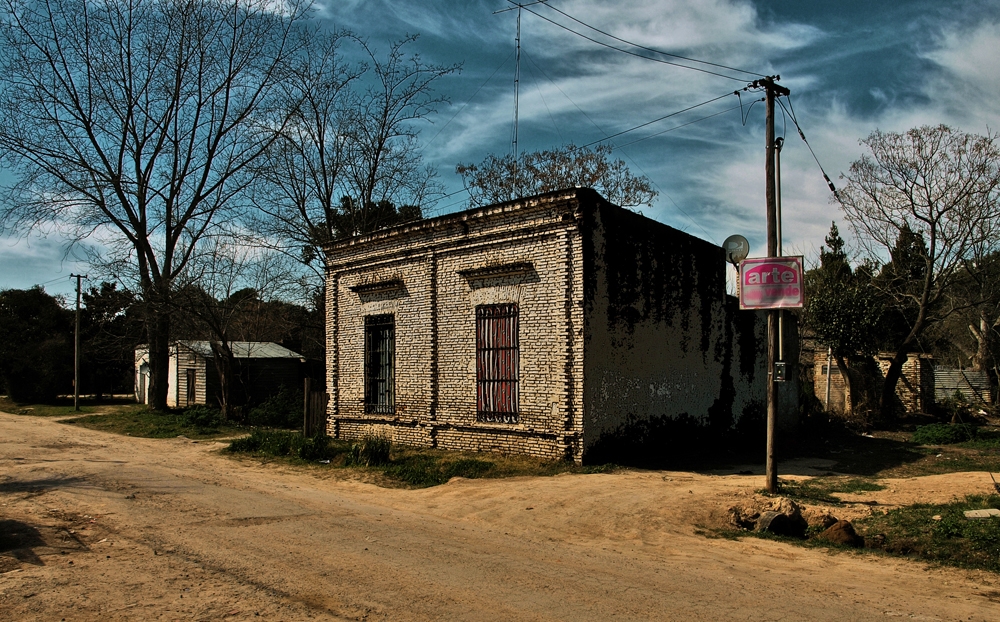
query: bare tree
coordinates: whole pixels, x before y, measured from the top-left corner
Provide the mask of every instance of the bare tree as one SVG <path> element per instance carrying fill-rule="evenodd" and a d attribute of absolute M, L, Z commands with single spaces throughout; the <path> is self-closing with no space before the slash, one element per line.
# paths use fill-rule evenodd
<path fill-rule="evenodd" d="M 633 175 L 623 160 L 609 160 L 613 149 L 610 145 L 601 144 L 593 149 L 568 144 L 562 147 L 522 154 L 517 160 L 510 154 L 500 157 L 491 154 L 481 164 L 459 164 L 456 168 L 470 194 L 470 205 L 475 206 L 512 200 L 525 196 L 574 187 L 589 187 L 595 189 L 611 202 L 623 207 L 637 207 L 641 205 L 650 205 L 658 193 L 647 177 Z"/>
<path fill-rule="evenodd" d="M 420 216 L 419 206 L 435 188 L 433 171 L 422 166 L 416 123 L 427 118 L 444 99 L 433 92 L 435 81 L 458 70 L 457 66 L 428 65 L 415 55 L 405 56 L 404 47 L 416 39 L 415 35 L 393 43 L 384 59 L 367 43 L 348 33 L 312 34 L 306 53 L 284 84 L 285 107 L 291 111 L 291 121 L 277 132 L 276 139 L 256 170 L 255 201 L 264 216 L 255 225 L 295 249 L 297 257 L 321 277 L 323 268 L 314 261 L 321 257 L 323 245 L 336 238 L 363 233 Z M 359 46 L 371 62 L 352 64 L 345 61 L 341 51 L 344 42 Z"/>
<path fill-rule="evenodd" d="M 906 358 L 928 326 L 941 321 L 963 304 L 973 305 L 976 301 L 960 302 L 948 296 L 963 273 L 974 273 L 982 259 L 997 246 L 997 235 L 1000 224 L 1000 153 L 994 137 L 963 133 L 943 125 L 914 128 L 903 134 L 877 131 L 861 142 L 871 151 L 852 164 L 849 173 L 841 176 L 848 183 L 837 197 L 858 237 L 874 258 L 882 259 L 904 238 L 914 239 L 907 246 L 917 269 L 906 268 L 916 277 L 901 284 L 899 275 L 874 280 L 896 306 L 913 310 L 899 315 L 909 322 L 897 344 L 879 399 L 882 417 L 891 417 L 896 385 Z"/>
<path fill-rule="evenodd" d="M 340 197 L 346 193 L 347 142 L 356 96 L 350 88 L 365 68 L 345 62 L 340 51 L 345 33 L 311 33 L 299 62 L 292 68 L 283 84 L 283 104 L 290 112 L 289 122 L 275 133 L 275 139 L 255 168 L 254 200 L 261 212 L 255 223 L 258 229 L 274 235 L 279 245 L 295 248 L 298 259 L 322 277 L 322 267 L 315 262 L 323 245 L 335 237 L 334 224 L 337 218 Z"/>
<path fill-rule="evenodd" d="M 283 113 L 273 105 L 275 92 L 298 40 L 291 36 L 306 9 L 297 0 L 275 3 L 271 0 L 48 0 L 1 0 L 6 14 L 0 25 L 0 144 L 4 163 L 18 175 L 0 211 L 0 224 L 9 231 L 23 232 L 52 224 L 67 229 L 77 241 L 94 238 L 109 249 L 106 266 L 133 277 L 146 309 L 151 372 L 150 405 L 165 408 L 171 297 L 175 278 L 185 270 L 201 239 L 225 211 L 233 209 L 247 182 L 246 171 L 273 140 L 272 128 L 284 125 Z"/>
<path fill-rule="evenodd" d="M 346 170 L 350 200 L 342 208 L 342 230 L 349 234 L 369 232 L 382 226 L 379 205 L 420 205 L 426 197 L 437 189 L 433 170 L 423 166 L 415 123 L 429 117 L 447 99 L 433 91 L 436 81 L 460 70 L 460 65 L 435 65 L 424 63 L 418 54 L 406 55 L 403 48 L 417 39 L 415 34 L 389 44 L 388 52 L 383 59 L 366 41 L 358 40 L 371 60 L 367 78 L 370 85 L 359 98 L 353 111 L 348 139 L 349 150 Z"/>
<path fill-rule="evenodd" d="M 273 325 L 282 319 L 273 316 L 266 307 L 270 301 L 294 299 L 299 292 L 288 257 L 256 243 L 244 233 L 238 236 L 218 236 L 206 241 L 197 257 L 190 262 L 186 271 L 178 276 L 178 286 L 172 301 L 181 312 L 193 317 L 195 326 L 208 335 L 213 355 L 213 364 L 219 379 L 218 401 L 224 418 L 231 418 L 234 406 L 243 406 L 233 400 L 234 390 L 239 379 L 233 341 L 258 341 L 281 330 Z"/>

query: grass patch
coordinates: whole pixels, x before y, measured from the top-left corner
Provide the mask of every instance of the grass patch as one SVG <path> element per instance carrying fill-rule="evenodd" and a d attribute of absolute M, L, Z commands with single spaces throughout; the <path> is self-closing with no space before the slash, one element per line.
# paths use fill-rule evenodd
<path fill-rule="evenodd" d="M 383 485 L 421 488 L 443 484 L 457 476 L 471 479 L 522 476 L 548 476 L 564 473 L 606 473 L 616 469 L 616 465 L 600 465 L 584 467 L 569 462 L 544 460 L 532 457 L 445 451 L 393 445 L 385 436 L 370 435 L 352 443 L 321 436 L 303 439 L 299 432 L 280 430 L 255 430 L 249 435 L 232 441 L 226 451 L 282 460 L 292 464 L 322 461 L 325 468 L 353 469 L 375 474 Z"/>
<path fill-rule="evenodd" d="M 311 461 L 334 460 L 339 455 L 349 453 L 350 446 L 342 441 L 336 441 L 323 434 L 305 438 L 297 431 L 255 429 L 250 435 L 233 440 L 226 450 L 232 453 L 247 453 L 255 455 Z"/>
<path fill-rule="evenodd" d="M 963 511 L 974 509 L 1000 508 L 1000 495 L 970 495 L 963 500 L 941 505 L 920 504 L 893 510 L 882 516 L 876 515 L 856 522 L 855 526 L 872 548 L 878 548 L 894 555 L 914 558 L 954 566 L 1000 572 L 1000 518 L 966 519 Z"/>
<path fill-rule="evenodd" d="M 933 423 L 917 427 L 912 436 L 912 442 L 923 445 L 941 445 L 954 444 L 973 440 L 976 436 L 976 428 L 968 424 L 957 424 Z"/>
<path fill-rule="evenodd" d="M 66 417 L 109 412 L 136 410 L 140 409 L 141 405 L 135 403 L 134 399 L 126 398 L 116 398 L 103 400 L 99 402 L 91 398 L 80 397 L 80 411 L 74 409 L 72 397 L 59 398 L 50 403 L 18 403 L 5 396 L 0 396 L 0 412 L 21 415 L 48 417 Z"/>
<path fill-rule="evenodd" d="M 69 420 L 64 423 L 92 429 L 132 436 L 151 438 L 171 438 L 183 435 L 190 438 L 198 439 L 215 438 L 221 436 L 232 436 L 244 430 L 216 421 L 211 421 L 216 425 L 204 425 L 204 418 L 200 421 L 195 417 L 190 417 L 185 413 L 164 413 L 148 410 L 130 409 L 126 411 L 89 415 Z"/>
<path fill-rule="evenodd" d="M 883 490 L 884 486 L 870 480 L 862 478 L 828 477 L 817 477 L 809 480 L 795 481 L 780 481 L 780 493 L 798 500 L 805 500 L 836 505 L 840 505 L 843 501 L 833 493 L 856 493 Z"/>
<path fill-rule="evenodd" d="M 1000 451 L 1000 430 L 993 429 L 979 428 L 974 438 L 957 444 L 957 446 L 966 449 L 993 451 Z"/>

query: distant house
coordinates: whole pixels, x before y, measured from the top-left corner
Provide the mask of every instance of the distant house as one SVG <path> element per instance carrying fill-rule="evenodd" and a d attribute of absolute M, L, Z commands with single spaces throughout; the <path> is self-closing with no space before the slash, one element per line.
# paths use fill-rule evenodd
<path fill-rule="evenodd" d="M 230 395 L 234 403 L 257 403 L 278 392 L 283 385 L 296 390 L 302 383 L 302 366 L 305 360 L 301 355 L 274 342 L 229 342 L 238 364 Z M 170 345 L 167 407 L 184 407 L 199 404 L 218 405 L 219 377 L 213 360 L 215 356 L 209 341 L 177 340 Z M 148 346 L 141 346 L 135 350 L 136 398 L 139 403 L 148 403 L 149 377 Z"/>
<path fill-rule="evenodd" d="M 506 452 L 582 461 L 624 458 L 631 452 L 669 451 L 666 442 L 683 443 L 682 434 L 696 430 L 721 434 L 764 414 L 766 369 L 764 315 L 738 309 L 735 299 L 726 295 L 726 264 L 723 248 L 611 204 L 590 189 L 571 189 L 415 222 L 332 243 L 327 246 L 327 346 L 328 434 L 351 439 L 370 431 L 382 431 L 401 444 L 447 449 Z"/>
<path fill-rule="evenodd" d="M 967 401 L 977 403 L 990 403 L 992 398 L 990 381 L 988 373 L 954 369 L 936 366 L 931 355 L 920 353 L 910 353 L 903 365 L 896 389 L 896 394 L 907 413 L 929 412 L 935 403 L 954 396 L 956 391 L 961 392 Z M 848 399 L 846 385 L 836 360 L 829 358 L 826 349 L 817 349 L 814 354 L 814 393 L 830 412 L 844 412 Z M 878 354 L 876 361 L 883 377 L 887 372 L 894 354 L 882 352 Z M 829 403 L 826 397 L 829 386 Z"/>

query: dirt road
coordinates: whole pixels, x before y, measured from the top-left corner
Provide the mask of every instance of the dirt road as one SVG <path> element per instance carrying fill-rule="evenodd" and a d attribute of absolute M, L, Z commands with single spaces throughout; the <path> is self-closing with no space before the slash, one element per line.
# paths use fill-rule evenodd
<path fill-rule="evenodd" d="M 419 620 L 859 620 L 894 618 L 929 620 L 1000 620 L 1000 579 L 992 574 L 937 568 L 873 555 L 834 553 L 753 539 L 737 541 L 696 535 L 699 527 L 722 521 L 726 508 L 761 486 L 761 477 L 644 472 L 487 480 L 459 480 L 425 490 L 394 490 L 332 476 L 231 459 L 218 453 L 219 444 L 123 437 L 71 427 L 49 419 L 0 415 L 0 620 L 308 620 L 312 619 Z M 901 481 L 891 484 L 892 494 L 939 498 L 985 489 L 979 473 Z"/>

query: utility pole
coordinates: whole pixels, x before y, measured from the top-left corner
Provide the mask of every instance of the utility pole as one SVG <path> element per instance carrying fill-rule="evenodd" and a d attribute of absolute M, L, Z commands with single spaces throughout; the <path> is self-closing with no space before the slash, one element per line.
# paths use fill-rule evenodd
<path fill-rule="evenodd" d="M 766 152 L 765 169 L 767 252 L 768 257 L 778 257 L 778 227 L 776 180 L 776 149 L 774 133 L 774 109 L 776 97 L 790 94 L 789 90 L 775 83 L 781 76 L 773 76 L 754 81 L 751 86 L 764 89 L 766 97 Z M 778 489 L 775 446 L 775 434 L 777 411 L 778 392 L 775 380 L 775 363 L 778 359 L 779 341 L 778 310 L 772 309 L 768 311 L 767 329 L 768 333 L 767 410 L 766 477 L 766 490 L 771 493 L 776 493 Z"/>
<path fill-rule="evenodd" d="M 70 277 L 77 279 L 76 294 L 75 333 L 74 360 L 74 410 L 79 411 L 79 388 L 80 384 L 79 379 L 80 353 L 80 318 L 81 296 L 81 280 L 89 277 L 86 275 L 71 274 Z"/>
<path fill-rule="evenodd" d="M 512 150 L 514 169 L 514 175 L 515 193 L 518 198 L 521 194 L 520 173 L 518 155 L 518 128 L 519 106 L 519 84 L 521 45 L 521 11 L 523 7 L 539 4 L 543 4 L 549 0 L 536 0 L 523 4 L 514 0 L 507 1 L 514 6 L 492 12 L 494 15 L 517 9 L 517 15 L 516 19 L 515 56 L 514 93 L 513 125 L 512 132 Z"/>

